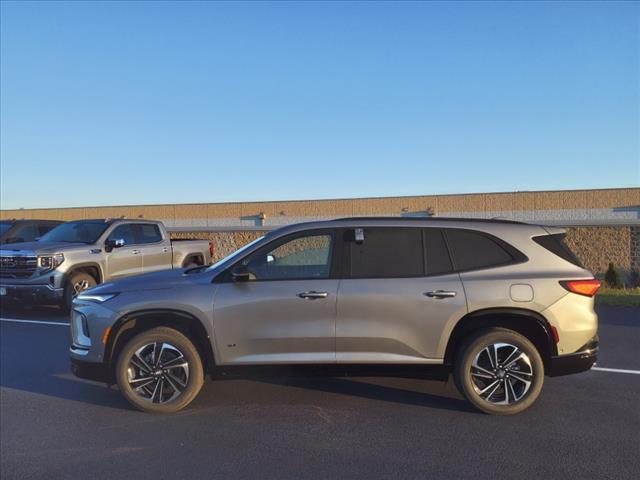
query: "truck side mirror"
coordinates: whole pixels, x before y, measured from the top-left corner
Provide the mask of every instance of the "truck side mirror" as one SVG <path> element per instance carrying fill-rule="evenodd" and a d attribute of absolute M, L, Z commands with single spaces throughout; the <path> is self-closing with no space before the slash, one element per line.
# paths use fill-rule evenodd
<path fill-rule="evenodd" d="M 125 240 L 123 239 L 107 239 L 105 242 L 105 250 L 106 252 L 110 252 L 115 248 L 119 248 L 124 246 L 125 244 Z"/>
<path fill-rule="evenodd" d="M 246 265 L 238 265 L 231 270 L 231 277 L 234 282 L 244 282 L 249 281 L 250 277 L 250 273 Z"/>

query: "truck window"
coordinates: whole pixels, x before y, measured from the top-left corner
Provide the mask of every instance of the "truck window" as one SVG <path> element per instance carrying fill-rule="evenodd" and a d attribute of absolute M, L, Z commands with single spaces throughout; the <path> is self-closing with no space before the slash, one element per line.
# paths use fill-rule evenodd
<path fill-rule="evenodd" d="M 75 221 L 62 224 L 52 229 L 48 233 L 41 237 L 41 241 L 77 243 L 83 243 L 90 244 L 95 243 L 108 227 L 108 223 L 98 222 Z"/>
<path fill-rule="evenodd" d="M 34 239 L 40 236 L 39 232 L 36 225 L 32 224 L 18 225 L 15 230 L 11 234 L 11 238 L 18 239 L 23 242 L 29 242 L 34 241 Z"/>
<path fill-rule="evenodd" d="M 139 236 L 139 243 L 157 243 L 162 241 L 162 236 L 160 230 L 158 226 L 154 224 L 137 224 L 136 227 L 138 228 Z"/>
<path fill-rule="evenodd" d="M 123 239 L 126 245 L 132 245 L 137 244 L 132 224 L 124 224 L 115 228 L 111 233 L 108 238 L 108 240 L 112 240 Z"/>

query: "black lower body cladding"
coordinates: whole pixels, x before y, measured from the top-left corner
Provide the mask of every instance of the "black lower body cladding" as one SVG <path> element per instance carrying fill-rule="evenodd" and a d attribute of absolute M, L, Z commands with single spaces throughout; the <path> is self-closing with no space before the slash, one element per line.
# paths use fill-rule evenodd
<path fill-rule="evenodd" d="M 547 374 L 552 377 L 578 373 L 589 370 L 596 362 L 599 349 L 599 339 L 597 335 L 576 352 L 571 354 L 551 357 L 549 364 L 549 368 Z"/>

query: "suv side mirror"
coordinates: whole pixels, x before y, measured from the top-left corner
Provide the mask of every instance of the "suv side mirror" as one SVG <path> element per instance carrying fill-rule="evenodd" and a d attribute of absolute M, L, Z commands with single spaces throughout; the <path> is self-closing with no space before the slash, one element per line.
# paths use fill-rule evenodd
<path fill-rule="evenodd" d="M 250 278 L 250 273 L 246 265 L 238 265 L 231 270 L 231 277 L 234 282 L 247 282 Z"/>
<path fill-rule="evenodd" d="M 125 243 L 124 239 L 107 239 L 105 242 L 105 251 L 107 252 L 111 252 L 114 248 L 118 248 L 122 247 L 126 244 Z"/>

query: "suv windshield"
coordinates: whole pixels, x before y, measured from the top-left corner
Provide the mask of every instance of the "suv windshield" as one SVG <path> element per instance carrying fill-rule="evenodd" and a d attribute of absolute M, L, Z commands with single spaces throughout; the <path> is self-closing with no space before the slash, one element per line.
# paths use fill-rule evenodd
<path fill-rule="evenodd" d="M 0 222 L 0 235 L 4 234 L 12 225 L 12 223 L 10 222 Z"/>
<path fill-rule="evenodd" d="M 83 243 L 90 244 L 96 242 L 109 225 L 103 222 L 71 222 L 60 225 L 50 231 L 41 237 L 40 241 L 62 242 L 75 243 Z"/>
<path fill-rule="evenodd" d="M 250 247 L 263 240 L 266 236 L 262 236 L 258 238 L 240 248 L 207 268 L 207 272 L 215 269 L 232 259 L 246 250 Z"/>

